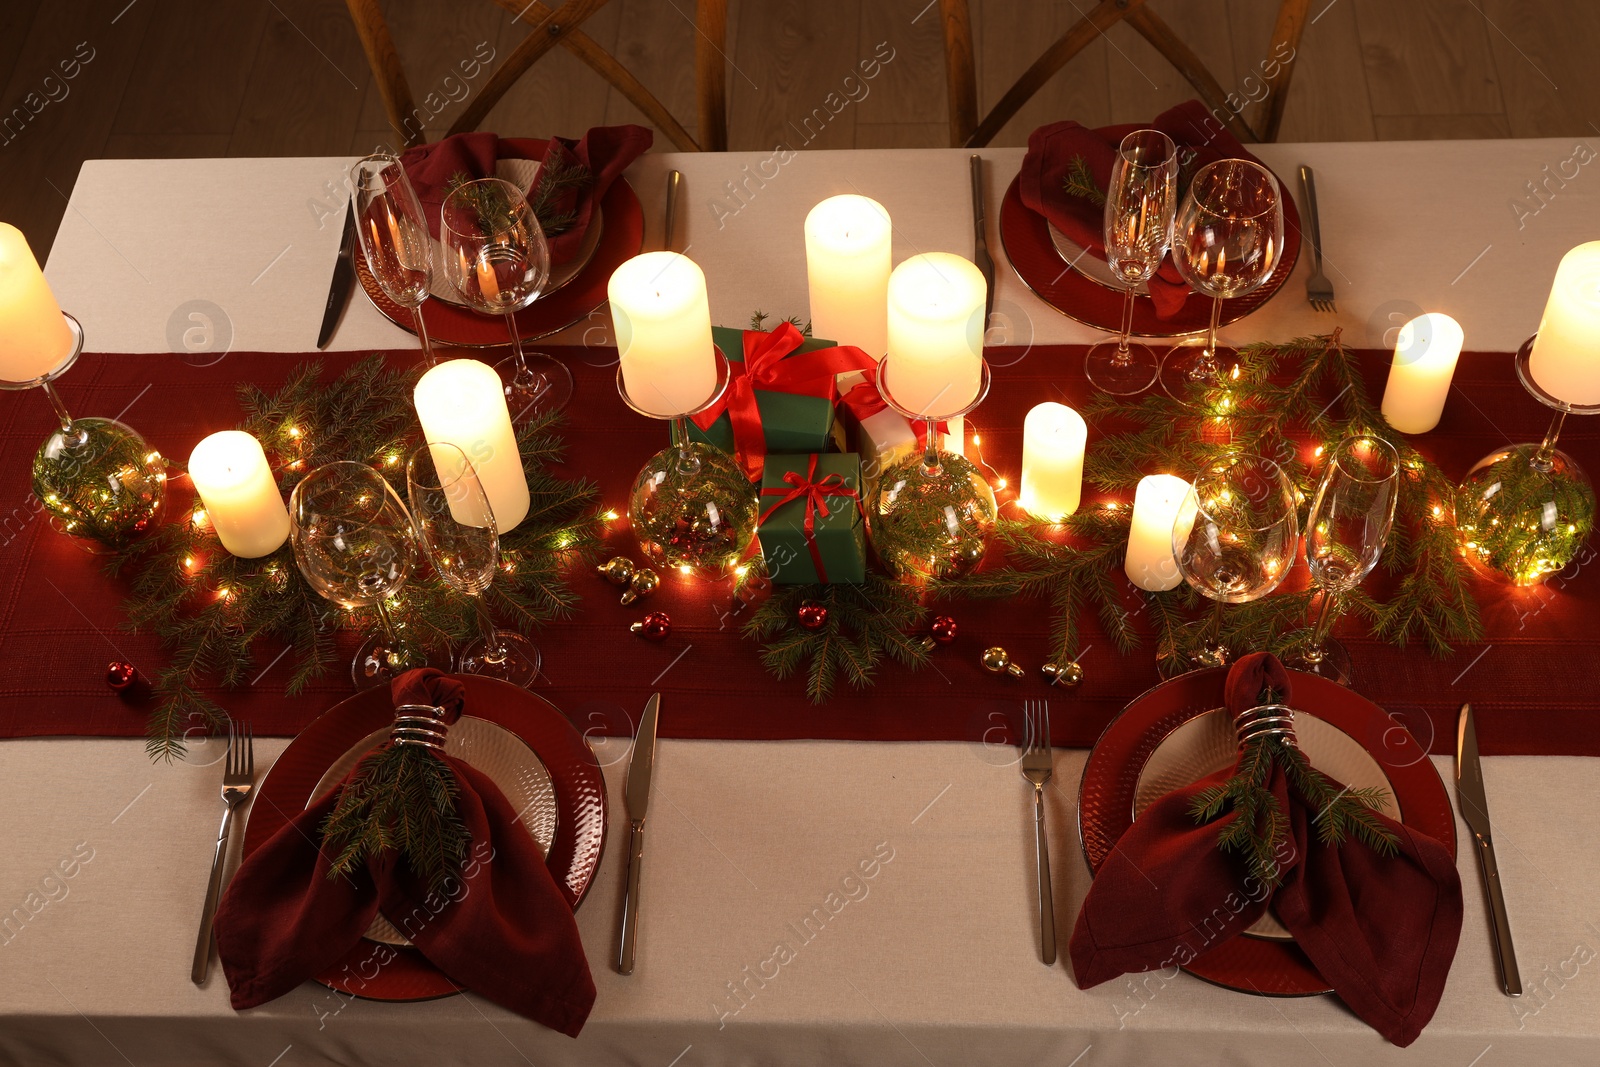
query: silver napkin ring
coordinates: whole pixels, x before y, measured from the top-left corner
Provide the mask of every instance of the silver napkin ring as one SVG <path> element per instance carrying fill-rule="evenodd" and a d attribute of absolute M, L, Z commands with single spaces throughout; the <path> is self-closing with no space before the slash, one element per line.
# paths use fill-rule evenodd
<path fill-rule="evenodd" d="M 1234 717 L 1234 725 L 1240 750 L 1244 749 L 1251 741 L 1270 736 L 1281 736 L 1286 744 L 1298 747 L 1294 730 L 1293 709 L 1286 705 L 1278 703 L 1269 703 L 1245 709 Z"/>
<path fill-rule="evenodd" d="M 448 733 L 448 725 L 443 721 L 446 713 L 444 708 L 430 705 L 408 704 L 397 706 L 390 738 L 396 744 L 418 745 L 436 750 L 442 750 Z"/>

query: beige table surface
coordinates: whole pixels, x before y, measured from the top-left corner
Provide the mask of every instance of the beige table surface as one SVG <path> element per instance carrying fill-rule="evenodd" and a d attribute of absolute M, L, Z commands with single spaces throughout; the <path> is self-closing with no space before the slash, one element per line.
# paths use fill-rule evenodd
<path fill-rule="evenodd" d="M 1224 991 L 1188 977 L 1135 976 L 1082 993 L 1064 967 L 1036 961 L 1030 798 L 1007 753 L 973 743 L 661 742 L 638 971 L 626 980 L 612 971 L 625 821 L 614 803 L 611 844 L 579 920 L 600 994 L 582 1039 L 565 1039 L 472 996 L 407 1006 L 344 1000 L 312 984 L 242 1016 L 231 1012 L 220 976 L 196 989 L 187 967 L 220 803 L 215 745 L 181 766 L 150 766 L 138 741 L 47 739 L 0 743 L 0 807 L 11 815 L 0 872 L 0 1063 L 436 1064 L 980 1064 L 1436 1064 L 1457 1067 L 1600 1063 L 1599 761 L 1574 758 L 1490 758 L 1486 769 L 1504 879 L 1528 994 L 1517 1002 L 1498 993 L 1477 873 L 1462 852 L 1467 911 L 1461 946 L 1437 1018 L 1411 1050 L 1392 1049 L 1332 998 L 1266 1000 Z M 47 269 L 63 305 L 82 318 L 95 351 L 168 351 L 190 326 L 226 327 L 234 351 L 305 352 L 313 343 L 338 235 L 341 159 L 93 161 L 82 172 Z M 1283 174 L 1302 159 L 1316 166 L 1343 327 L 1360 343 L 1377 343 L 1410 305 L 1454 313 L 1473 348 L 1510 351 L 1534 328 L 1559 254 L 1600 232 L 1600 192 L 1577 178 L 1520 228 L 1509 203 L 1574 147 L 1557 141 L 1266 146 L 1260 153 Z M 970 253 L 965 153 L 910 151 L 802 154 L 738 205 L 726 191 L 767 155 L 649 156 L 631 170 L 656 240 L 663 170 L 678 165 L 688 177 L 690 254 L 707 270 L 716 320 L 738 325 L 753 310 L 806 313 L 800 219 L 821 196 L 856 189 L 883 200 L 896 220 L 896 258 L 931 248 Z M 1075 797 L 1085 753 L 1060 750 L 1049 800 L 1058 915 L 1064 941 L 1089 881 L 1076 844 Z M 1078 341 L 1092 335 L 1030 297 L 997 250 L 1000 309 L 1010 320 L 991 342 Z M 1298 275 L 1265 310 L 1232 330 L 1235 340 L 1284 337 L 1328 327 L 1304 305 Z M 414 345 L 357 295 L 333 345 L 340 349 Z M 614 798 L 620 795 L 626 740 L 598 744 Z M 1019 152 L 988 152 L 992 181 L 1010 180 Z M 773 978 L 752 977 L 782 941 L 795 953 Z M 874 851 L 893 856 L 870 882 L 846 879 Z M 603 313 L 570 337 L 602 342 Z M 260 742 L 258 761 L 267 766 L 285 742 Z M 821 933 L 800 932 L 819 908 Z M 73 878 L 51 874 L 76 855 Z"/>

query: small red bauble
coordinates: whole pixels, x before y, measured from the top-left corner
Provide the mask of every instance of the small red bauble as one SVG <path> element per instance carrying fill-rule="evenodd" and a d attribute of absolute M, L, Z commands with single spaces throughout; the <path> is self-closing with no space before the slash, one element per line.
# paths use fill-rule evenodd
<path fill-rule="evenodd" d="M 958 625 L 955 619 L 947 615 L 942 615 L 934 618 L 930 625 L 930 634 L 935 641 L 941 644 L 948 644 L 956 638 L 958 631 Z"/>
<path fill-rule="evenodd" d="M 800 605 L 797 611 L 797 618 L 802 628 L 813 631 L 821 628 L 827 623 L 828 615 L 828 607 L 812 602 L 807 602 Z"/>
<path fill-rule="evenodd" d="M 121 692 L 130 688 L 137 679 L 137 672 L 133 665 L 123 661 L 112 661 L 108 666 L 106 673 L 106 684 L 114 691 Z"/>
<path fill-rule="evenodd" d="M 669 635 L 671 628 L 670 618 L 666 612 L 658 611 L 652 611 L 646 615 L 642 621 L 632 623 L 629 630 L 651 641 L 662 641 Z"/>

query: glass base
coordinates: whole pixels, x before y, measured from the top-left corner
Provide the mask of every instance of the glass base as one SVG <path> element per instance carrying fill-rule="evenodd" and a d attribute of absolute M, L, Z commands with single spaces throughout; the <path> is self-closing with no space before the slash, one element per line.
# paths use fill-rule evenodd
<path fill-rule="evenodd" d="M 539 673 L 542 663 L 541 654 L 537 646 L 515 631 L 495 630 L 495 641 L 499 647 L 493 650 L 485 639 L 479 637 L 460 651 L 456 668 L 459 673 L 495 678 L 523 688 L 531 688 Z"/>
<path fill-rule="evenodd" d="M 165 462 L 134 429 L 114 420 L 93 417 L 73 420 L 67 430 L 55 430 L 38 449 L 32 464 L 32 489 L 60 531 L 117 551 L 156 526 L 166 491 Z"/>
<path fill-rule="evenodd" d="M 559 360 L 541 353 L 527 353 L 521 367 L 513 355 L 494 364 L 504 383 L 507 402 L 513 424 L 522 424 L 564 410 L 572 398 L 574 387 L 571 371 Z"/>
<path fill-rule="evenodd" d="M 1112 395 L 1126 396 L 1143 392 L 1156 382 L 1162 359 L 1148 345 L 1130 341 L 1125 354 L 1120 353 L 1118 340 L 1108 340 L 1092 346 L 1086 355 L 1085 372 L 1087 378 L 1099 391 Z"/>
<path fill-rule="evenodd" d="M 366 638 L 357 650 L 351 666 L 352 680 L 357 691 L 388 684 L 397 676 L 407 670 L 428 667 L 448 671 L 451 667 L 450 656 L 431 649 L 418 649 L 403 643 L 391 643 L 379 633 Z"/>
<path fill-rule="evenodd" d="M 1597 500 L 1589 478 L 1570 456 L 1555 448 L 1541 458 L 1540 445 L 1525 443 L 1499 449 L 1480 460 L 1457 487 L 1455 502 L 1458 535 L 1466 560 L 1481 573 L 1519 586 L 1536 585 L 1568 566 L 1585 543 L 1593 527 Z"/>
<path fill-rule="evenodd" d="M 1303 646 L 1284 657 L 1284 663 L 1294 669 L 1318 675 L 1342 685 L 1349 685 L 1354 677 L 1353 662 L 1347 649 L 1335 638 L 1326 638 L 1319 652 L 1313 652 L 1309 647 Z"/>
<path fill-rule="evenodd" d="M 1170 350 L 1162 362 L 1159 373 L 1160 386 L 1170 397 L 1181 402 L 1191 402 L 1195 387 L 1208 388 L 1222 386 L 1237 363 L 1238 354 L 1235 349 L 1220 344 L 1213 350 L 1208 347 L 1207 338 L 1203 335 L 1179 343 Z"/>
<path fill-rule="evenodd" d="M 637 474 L 630 496 L 629 521 L 645 558 L 654 566 L 673 569 L 715 580 L 725 576 L 741 561 L 757 535 L 758 494 L 733 457 L 707 444 L 692 442 L 682 447 L 670 446 L 653 456 Z"/>
<path fill-rule="evenodd" d="M 957 578 L 974 570 L 983 559 L 993 532 L 997 509 L 993 491 L 976 466 L 962 456 L 940 451 L 938 469 L 928 470 L 920 453 L 898 463 L 882 474 L 868 516 L 869 533 L 880 559 L 898 578 Z"/>

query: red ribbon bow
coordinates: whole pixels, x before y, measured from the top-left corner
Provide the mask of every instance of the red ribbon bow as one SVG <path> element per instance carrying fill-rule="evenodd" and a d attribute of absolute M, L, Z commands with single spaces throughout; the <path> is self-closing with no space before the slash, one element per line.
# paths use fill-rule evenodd
<path fill-rule="evenodd" d="M 874 365 L 863 370 L 864 380 L 858 383 L 840 397 L 840 403 L 849 410 L 859 423 L 889 408 L 878 387 L 878 367 Z M 909 419 L 920 448 L 925 448 L 927 432 L 925 419 Z M 940 420 L 936 424 L 937 432 L 945 436 L 950 432 L 947 421 Z"/>
<path fill-rule="evenodd" d="M 727 389 L 718 402 L 692 418 L 696 425 L 705 432 L 725 410 L 729 415 L 735 443 L 735 457 L 751 481 L 762 477 L 766 450 L 761 416 L 755 395 L 757 389 L 783 393 L 814 396 L 830 402 L 836 397 L 836 374 L 854 370 L 865 370 L 874 366 L 871 356 L 851 345 L 816 350 L 786 359 L 805 341 L 802 333 L 787 321 L 771 332 L 745 331 L 742 336 L 744 362 L 730 361 L 730 378 Z"/>
<path fill-rule="evenodd" d="M 790 488 L 774 486 L 764 488 L 760 495 L 782 497 L 760 514 L 759 522 L 764 524 L 775 511 L 793 501 L 804 500 L 803 534 L 819 581 L 825 583 L 829 580 L 815 538 L 816 518 L 818 511 L 824 519 L 832 513 L 825 500 L 830 496 L 847 498 L 854 501 L 857 510 L 865 517 L 859 492 L 846 486 L 841 475 L 832 472 L 816 479 L 817 453 L 809 456 L 808 468 L 804 475 L 792 470 L 784 474 L 784 481 Z"/>

